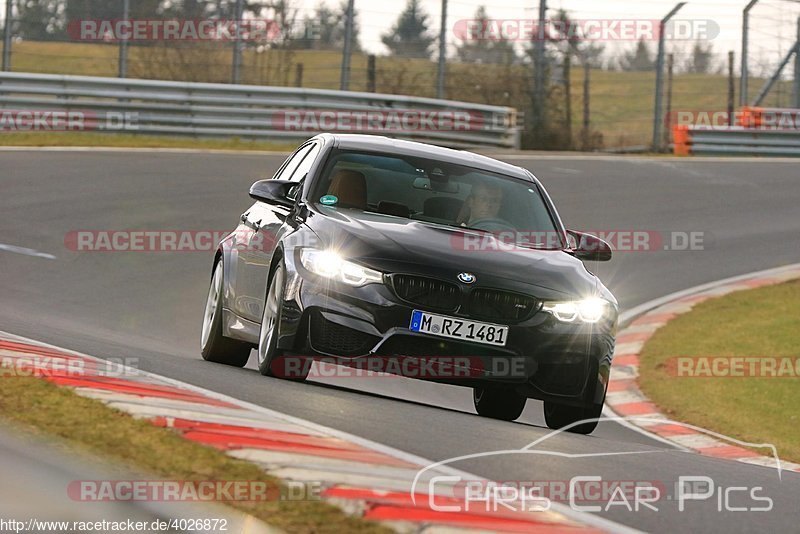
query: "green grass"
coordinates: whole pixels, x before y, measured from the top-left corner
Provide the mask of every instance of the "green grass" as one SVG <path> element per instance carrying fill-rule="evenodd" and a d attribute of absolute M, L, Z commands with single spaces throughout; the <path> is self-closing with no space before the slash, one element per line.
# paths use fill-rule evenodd
<path fill-rule="evenodd" d="M 155 426 L 104 405 L 99 401 L 79 396 L 69 389 L 56 386 L 40 378 L 8 376 L 9 370 L 0 368 L 0 422 L 5 427 L 12 425 L 21 431 L 50 438 L 57 437 L 65 447 L 106 460 L 139 473 L 170 480 L 260 481 L 266 483 L 270 492 L 281 484 L 279 480 L 266 474 L 254 464 L 229 457 L 219 450 L 184 439 L 176 432 Z M 288 532 L 390 532 L 380 525 L 347 515 L 338 508 L 321 501 L 280 501 L 256 502 L 234 501 L 231 506 Z"/>
<path fill-rule="evenodd" d="M 694 424 L 744 441 L 775 444 L 780 458 L 798 462 L 800 457 L 800 377 L 779 378 L 731 377 L 678 377 L 669 371 L 669 359 L 677 356 L 730 357 L 736 356 L 800 358 L 800 280 L 762 288 L 744 291 L 701 303 L 688 313 L 679 316 L 657 331 L 645 345 L 641 355 L 640 384 L 643 391 L 666 413 L 674 419 Z"/>
<path fill-rule="evenodd" d="M 648 145 L 652 136 L 654 73 L 617 72 L 594 69 L 590 73 L 590 105 L 591 127 L 603 134 L 605 146 Z M 130 46 L 129 77 L 227 83 L 231 76 L 231 58 L 230 45 L 198 43 L 182 47 L 172 43 L 164 47 Z M 242 83 L 287 86 L 295 86 L 297 64 L 303 64 L 302 88 L 339 89 L 341 55 L 338 51 L 268 50 L 260 53 L 248 48 L 243 54 Z M 31 42 L 14 43 L 12 58 L 13 71 L 101 76 L 117 76 L 118 47 L 112 44 Z M 479 65 L 450 62 L 447 68 L 446 98 L 450 99 L 515 107 L 521 110 L 529 107 L 527 92 L 531 82 L 528 72 L 520 66 Z M 435 97 L 437 64 L 433 61 L 378 57 L 376 63 L 376 90 L 381 93 Z M 727 77 L 719 74 L 677 74 L 674 79 L 672 109 L 700 111 L 725 110 L 727 105 Z M 572 133 L 576 139 L 582 124 L 583 96 L 583 68 L 576 67 L 571 70 Z M 351 59 L 351 90 L 367 91 L 367 55 L 357 52 Z M 790 93 L 790 82 L 783 81 L 770 94 L 764 105 L 781 105 L 779 93 L 785 96 Z M 565 115 L 563 109 L 551 111 L 554 121 L 562 122 Z M 760 88 L 762 80 L 752 79 L 750 85 L 753 92 Z M 554 86 L 553 91 L 563 95 L 562 87 Z"/>
<path fill-rule="evenodd" d="M 22 132 L 20 133 L 0 133 L 0 146 L 58 146 L 62 147 L 79 146 L 108 147 L 161 148 L 183 148 L 219 150 L 279 151 L 288 153 L 296 146 L 288 143 L 244 140 L 240 138 L 205 139 L 198 139 L 187 137 L 152 136 L 125 134 L 110 134 L 79 132 Z"/>

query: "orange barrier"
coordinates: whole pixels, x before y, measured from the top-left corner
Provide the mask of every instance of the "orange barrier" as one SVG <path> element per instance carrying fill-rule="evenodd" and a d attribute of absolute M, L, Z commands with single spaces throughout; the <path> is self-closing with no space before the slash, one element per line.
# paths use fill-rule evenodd
<path fill-rule="evenodd" d="M 673 133 L 674 155 L 679 156 L 691 156 L 690 147 L 689 125 L 675 125 L 673 128 Z"/>

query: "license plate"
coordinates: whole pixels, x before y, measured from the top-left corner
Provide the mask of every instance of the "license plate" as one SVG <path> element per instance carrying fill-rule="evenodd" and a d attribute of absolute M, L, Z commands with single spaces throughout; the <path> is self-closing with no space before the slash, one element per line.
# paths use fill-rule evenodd
<path fill-rule="evenodd" d="M 490 345 L 505 346 L 508 333 L 508 326 L 472 321 L 414 310 L 411 319 L 410 330 L 417 332 L 429 333 L 434 335 Z"/>

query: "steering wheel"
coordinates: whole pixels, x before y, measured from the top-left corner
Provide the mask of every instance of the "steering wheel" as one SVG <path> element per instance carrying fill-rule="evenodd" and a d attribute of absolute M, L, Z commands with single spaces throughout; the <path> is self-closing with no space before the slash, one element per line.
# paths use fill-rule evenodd
<path fill-rule="evenodd" d="M 507 221 L 497 218 L 481 218 L 469 224 L 468 228 L 474 228 L 491 232 L 500 231 L 510 231 L 515 232 L 516 228 L 510 225 Z"/>

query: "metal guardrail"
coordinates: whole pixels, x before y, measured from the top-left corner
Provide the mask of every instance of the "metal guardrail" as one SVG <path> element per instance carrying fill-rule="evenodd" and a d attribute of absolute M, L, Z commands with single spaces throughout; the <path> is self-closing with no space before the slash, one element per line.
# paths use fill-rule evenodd
<path fill-rule="evenodd" d="M 800 109 L 766 108 L 744 107 L 741 112 L 740 125 L 713 127 L 708 126 L 678 125 L 673 129 L 674 153 L 678 155 L 742 155 L 787 156 L 800 157 Z"/>
<path fill-rule="evenodd" d="M 110 115 L 124 117 L 124 122 L 112 128 L 100 121 L 96 129 L 129 133 L 227 137 L 233 136 L 260 139 L 301 140 L 322 131 L 378 134 L 427 142 L 450 147 L 486 147 L 519 148 L 521 130 L 515 108 L 398 95 L 313 89 L 145 80 L 3 72 L 0 76 L 0 110 L 31 111 L 75 111 L 103 117 Z"/>

